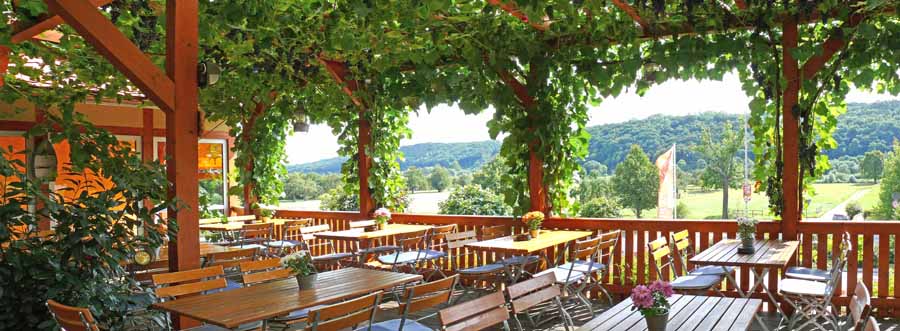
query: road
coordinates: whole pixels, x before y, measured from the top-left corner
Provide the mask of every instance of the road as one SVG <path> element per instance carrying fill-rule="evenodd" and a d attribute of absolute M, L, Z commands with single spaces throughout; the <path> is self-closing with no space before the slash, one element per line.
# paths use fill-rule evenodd
<path fill-rule="evenodd" d="M 870 189 L 865 189 L 856 192 L 850 197 L 822 215 L 822 216 L 816 220 L 833 220 L 834 214 L 840 214 L 847 215 L 846 208 L 847 204 L 851 202 L 856 201 L 862 198 Z M 863 215 L 859 213 L 853 220 L 863 220 Z"/>

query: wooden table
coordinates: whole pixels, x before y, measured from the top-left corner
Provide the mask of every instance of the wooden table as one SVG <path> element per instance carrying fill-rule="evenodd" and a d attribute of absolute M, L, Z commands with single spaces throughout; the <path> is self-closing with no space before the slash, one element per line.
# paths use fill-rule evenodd
<path fill-rule="evenodd" d="M 398 224 L 387 224 L 385 230 L 364 231 L 364 228 L 358 228 L 340 231 L 330 231 L 315 233 L 315 238 L 320 239 L 346 241 L 354 241 L 363 242 L 409 233 L 431 229 L 434 226 L 428 225 Z"/>
<path fill-rule="evenodd" d="M 675 295 L 669 299 L 671 307 L 667 326 L 667 330 L 694 330 L 698 331 L 719 330 L 748 330 L 756 313 L 763 302 L 759 299 L 681 295 Z M 596 331 L 647 330 L 645 319 L 638 310 L 632 310 L 632 300 L 628 298 L 607 310 L 578 329 L 578 331 Z"/>
<path fill-rule="evenodd" d="M 513 236 L 509 236 L 468 244 L 466 246 L 471 249 L 482 252 L 493 253 L 504 255 L 521 256 L 531 255 L 561 245 L 566 246 L 558 251 L 557 256 L 553 265 L 558 265 L 563 258 L 571 243 L 577 240 L 591 236 L 594 232 L 588 231 L 548 230 L 542 230 L 537 238 L 525 241 L 515 241 Z M 508 265 L 507 273 L 512 281 L 519 278 L 521 272 L 527 263 L 527 259 L 521 259 L 521 263 L 516 270 L 510 270 Z M 545 259 L 549 265 L 549 260 Z"/>
<path fill-rule="evenodd" d="M 214 232 L 233 232 L 240 231 L 246 224 L 263 224 L 261 223 L 246 223 L 243 221 L 234 221 L 236 222 L 218 223 L 208 223 L 199 225 L 199 230 Z M 264 223 L 269 223 L 274 224 L 273 235 L 274 239 L 281 240 L 282 238 L 282 227 L 287 220 L 281 219 L 274 219 Z"/>
<path fill-rule="evenodd" d="M 153 304 L 153 308 L 179 314 L 211 324 L 227 328 L 234 328 L 240 325 L 282 316 L 294 311 L 353 298 L 381 290 L 386 290 L 421 280 L 422 276 L 418 275 L 354 268 L 345 268 L 333 271 L 319 273 L 314 288 L 299 290 L 295 278 L 289 278 L 272 282 L 205 295 L 194 296 Z"/>
<path fill-rule="evenodd" d="M 746 293 L 742 290 L 730 272 L 724 273 L 728 279 L 735 287 L 740 295 L 745 298 L 749 297 L 759 287 L 766 293 L 778 312 L 783 314 L 775 297 L 765 286 L 761 286 L 766 276 L 771 269 L 785 269 L 798 248 L 800 241 L 760 240 L 754 240 L 755 254 L 738 254 L 737 250 L 741 243 L 740 239 L 725 239 L 691 258 L 690 262 L 698 266 L 708 265 L 725 267 L 748 267 L 754 275 L 755 279 L 754 283 Z M 763 329 L 768 330 L 764 323 L 757 317 L 758 321 Z"/>
<path fill-rule="evenodd" d="M 205 258 L 212 254 L 236 250 L 238 250 L 241 248 L 235 247 L 231 247 L 213 244 L 211 243 L 200 243 L 200 257 Z M 156 259 L 156 261 L 168 261 L 168 250 L 165 246 L 160 249 L 159 255 Z"/>

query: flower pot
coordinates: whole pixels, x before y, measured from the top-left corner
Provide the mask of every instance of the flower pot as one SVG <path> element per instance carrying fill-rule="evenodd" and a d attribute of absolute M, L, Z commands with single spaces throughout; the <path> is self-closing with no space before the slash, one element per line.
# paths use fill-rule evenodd
<path fill-rule="evenodd" d="M 754 243 L 754 239 L 753 236 L 745 236 L 741 235 L 741 247 L 739 247 L 738 252 L 740 254 L 751 254 L 755 253 Z"/>
<path fill-rule="evenodd" d="M 385 223 L 378 223 L 377 225 L 377 229 L 380 230 L 385 230 L 387 227 L 387 222 L 383 222 Z"/>
<path fill-rule="evenodd" d="M 317 278 L 317 274 L 314 274 L 306 276 L 301 276 L 299 275 L 295 276 L 300 290 L 311 289 L 313 288 Z"/>
<path fill-rule="evenodd" d="M 541 230 L 530 230 L 529 233 L 532 239 L 534 239 L 538 238 L 540 231 Z"/>
<path fill-rule="evenodd" d="M 668 318 L 668 313 L 664 313 L 666 314 L 650 316 L 645 316 L 646 321 L 647 325 L 648 331 L 665 331 L 666 329 Z"/>

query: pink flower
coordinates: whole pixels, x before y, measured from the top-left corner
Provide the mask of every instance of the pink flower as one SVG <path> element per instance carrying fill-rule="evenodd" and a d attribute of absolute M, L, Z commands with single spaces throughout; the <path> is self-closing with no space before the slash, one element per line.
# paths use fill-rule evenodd
<path fill-rule="evenodd" d="M 652 292 L 649 288 L 643 285 L 640 285 L 635 287 L 632 291 L 631 298 L 635 307 L 639 309 L 647 309 L 653 307 L 654 303 Z"/>
<path fill-rule="evenodd" d="M 391 218 L 391 214 L 389 210 L 385 208 L 379 208 L 374 212 L 374 216 L 377 217 Z"/>
<path fill-rule="evenodd" d="M 650 285 L 650 291 L 655 292 L 661 292 L 665 298 L 671 297 L 674 293 L 674 290 L 670 283 L 662 281 L 657 280 Z"/>

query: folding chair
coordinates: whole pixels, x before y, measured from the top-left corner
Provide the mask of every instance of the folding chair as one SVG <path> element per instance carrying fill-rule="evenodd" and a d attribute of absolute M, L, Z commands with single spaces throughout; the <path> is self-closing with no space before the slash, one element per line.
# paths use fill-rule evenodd
<path fill-rule="evenodd" d="M 601 239 L 598 235 L 598 237 L 577 241 L 572 248 L 571 262 L 552 268 L 536 274 L 535 277 L 540 277 L 546 275 L 552 275 L 555 283 L 565 289 L 568 295 L 572 295 L 582 303 L 589 311 L 592 316 L 594 312 L 590 301 L 584 293 L 587 284 L 591 282 L 592 276 L 602 268 L 606 267 L 592 260 L 598 250 Z"/>
<path fill-rule="evenodd" d="M 660 280 L 669 281 L 670 278 L 666 276 L 665 269 L 675 277 L 670 283 L 674 290 L 684 292 L 705 292 L 711 289 L 721 294 L 719 287 L 723 279 L 723 276 L 707 275 L 691 275 L 684 273 L 679 275 L 675 267 L 674 257 L 670 248 L 667 242 L 667 238 L 663 236 L 647 244 L 654 263 L 654 267 Z M 668 257 L 668 261 L 663 264 L 663 257 Z"/>
<path fill-rule="evenodd" d="M 100 331 L 99 327 L 97 323 L 89 309 L 64 305 L 52 299 L 46 302 L 46 305 L 54 319 L 63 331 Z"/>
<path fill-rule="evenodd" d="M 825 329 L 824 325 L 819 323 L 818 319 L 823 319 L 832 324 L 835 330 L 839 329 L 839 323 L 831 300 L 837 289 L 836 285 L 840 279 L 846 262 L 846 258 L 839 258 L 832 268 L 827 282 L 790 278 L 783 279 L 779 284 L 779 291 L 786 302 L 794 308 L 794 312 L 788 320 L 790 330 L 795 330 L 794 324 L 803 319 L 807 320 L 796 329 L 801 329 L 810 324 L 814 325 L 820 329 Z M 842 254 L 846 254 L 845 250 Z"/>
<path fill-rule="evenodd" d="M 419 321 L 435 316 L 437 314 L 430 314 L 418 319 L 411 319 L 409 315 L 418 312 L 440 305 L 449 303 L 455 285 L 459 278 L 457 274 L 453 276 L 427 283 L 405 288 L 399 304 L 399 309 L 401 313 L 401 318 L 376 323 L 371 326 L 370 330 L 377 331 L 398 331 L 402 330 L 419 331 L 431 331 L 432 329 Z"/>
<path fill-rule="evenodd" d="M 271 241 L 265 244 L 269 249 L 275 251 L 275 255 L 280 256 L 284 256 L 294 251 L 294 250 L 302 245 L 302 236 L 301 229 L 309 223 L 308 218 L 303 220 L 299 220 L 285 221 L 282 227 L 280 240 Z"/>
<path fill-rule="evenodd" d="M 240 264 L 240 268 L 242 275 L 242 281 L 245 286 L 251 286 L 272 281 L 293 277 L 292 271 L 282 266 L 280 258 L 271 258 L 257 261 L 244 262 Z M 302 323 L 307 322 L 310 308 L 292 312 L 288 315 L 276 317 L 268 320 L 267 322 L 269 329 L 279 329 L 283 331 L 289 330 L 292 326 Z"/>
<path fill-rule="evenodd" d="M 428 229 L 409 233 L 399 234 L 395 236 L 399 249 L 389 254 L 382 255 L 377 258 L 378 262 L 385 266 L 389 266 L 391 271 L 398 272 L 404 267 L 409 268 L 412 273 L 418 273 L 417 266 L 423 259 L 425 255 L 424 248 L 427 236 Z"/>
<path fill-rule="evenodd" d="M 573 260 L 568 263 L 561 265 L 562 268 L 570 268 L 585 273 L 590 276 L 581 292 L 588 291 L 596 288 L 603 292 L 611 305 L 613 302 L 612 297 L 603 285 L 602 281 L 617 266 L 614 262 L 614 255 L 616 250 L 617 244 L 622 232 L 619 230 L 612 231 L 600 234 L 595 256 L 589 256 L 583 257 L 573 256 Z M 624 272 L 621 268 L 619 272 Z"/>
<path fill-rule="evenodd" d="M 443 271 L 443 264 L 439 263 L 440 261 L 445 259 L 448 255 L 449 250 L 447 236 L 456 232 L 457 228 L 457 224 L 448 224 L 450 225 L 436 226 L 430 230 L 427 240 L 427 246 L 424 251 L 423 262 L 433 271 L 424 279 L 429 279 L 438 273 L 443 278 L 447 277 Z"/>
<path fill-rule="evenodd" d="M 864 331 L 880 331 L 880 327 L 877 321 L 874 316 L 869 316 L 867 320 L 867 322 Z"/>
<path fill-rule="evenodd" d="M 314 265 L 332 267 L 341 267 L 343 261 L 347 261 L 353 258 L 355 254 L 344 252 L 339 254 L 335 249 L 334 244 L 330 241 L 325 241 L 317 244 L 316 234 L 318 233 L 330 231 L 330 224 L 322 224 L 320 225 L 304 227 L 300 229 L 302 241 L 302 249 L 310 252 Z"/>
<path fill-rule="evenodd" d="M 734 267 L 708 266 L 703 266 L 692 269 L 688 269 L 688 262 L 695 254 L 695 249 L 690 239 L 690 234 L 689 230 L 684 230 L 674 233 L 672 233 L 670 237 L 674 247 L 675 252 L 678 256 L 682 270 L 686 270 L 688 275 L 709 275 L 725 277 L 727 278 L 726 274 L 733 274 L 735 270 Z M 732 284 L 736 286 L 738 284 Z"/>
<path fill-rule="evenodd" d="M 241 272 L 239 268 L 240 264 L 244 262 L 255 261 L 258 255 L 259 250 L 255 248 L 246 248 L 244 249 L 213 253 L 208 255 L 204 264 L 203 267 L 207 267 L 222 266 L 224 269 L 225 277 L 228 282 L 227 288 L 231 289 L 241 287 L 240 280 L 241 276 Z"/>
<path fill-rule="evenodd" d="M 445 331 L 474 331 L 483 330 L 502 323 L 505 330 L 509 330 L 509 326 L 508 322 L 509 316 L 506 306 L 504 295 L 498 291 L 494 293 L 440 310 L 438 314 L 440 319 L 441 329 Z"/>
<path fill-rule="evenodd" d="M 160 301 L 176 300 L 180 297 L 188 295 L 207 294 L 205 293 L 216 292 L 225 289 L 227 285 L 224 275 L 224 270 L 222 264 L 212 267 L 154 275 L 152 277 L 155 292 Z M 198 327 L 186 329 L 190 331 L 224 331 L 229 329 L 207 324 Z M 258 329 L 265 326 L 261 321 L 240 326 L 233 331 L 241 331 Z M 165 314 L 168 324 L 168 314 Z"/>
<path fill-rule="evenodd" d="M 555 283 L 555 278 L 550 274 L 545 274 L 511 285 L 506 288 L 506 295 L 509 299 L 510 306 L 514 323 L 517 328 L 521 331 L 525 330 L 518 315 L 524 315 L 535 328 L 544 322 L 540 318 L 543 314 L 555 307 L 558 312 L 567 331 L 574 327 L 574 323 L 571 317 L 564 308 L 560 299 L 562 293 Z M 552 305 L 546 305 L 539 310 L 535 317 L 528 311 L 538 306 L 552 301 Z"/>
<path fill-rule="evenodd" d="M 512 271 L 510 267 L 520 266 L 524 269 L 520 276 L 528 276 L 537 272 L 541 261 L 541 256 L 527 255 L 525 256 L 515 256 L 502 259 L 499 263 L 505 266 L 507 272 Z M 481 229 L 480 241 L 483 241 L 495 239 L 511 235 L 511 227 L 506 225 L 497 225 L 495 226 L 486 226 Z"/>
<path fill-rule="evenodd" d="M 474 251 L 466 250 L 465 246 L 479 241 L 475 230 L 446 234 L 447 247 L 451 254 L 448 258 L 451 267 L 460 277 L 461 281 L 456 284 L 464 290 L 459 298 L 465 297 L 465 295 L 477 289 L 477 285 L 482 282 L 486 282 L 492 285 L 493 290 L 499 290 L 506 277 L 504 273 L 506 267 L 502 264 L 496 263 L 477 263 L 481 256 Z M 461 261 L 466 261 L 473 265 L 478 266 L 461 269 Z M 466 283 L 472 284 L 468 287 Z"/>
<path fill-rule="evenodd" d="M 786 269 L 784 275 L 786 278 L 790 278 L 826 282 L 830 279 L 831 273 L 829 270 L 824 270 L 798 266 L 793 266 Z M 842 237 L 840 252 L 844 252 L 851 248 L 850 234 L 846 231 Z M 838 258 L 847 258 L 843 253 L 833 258 L 833 263 L 842 263 Z"/>
<path fill-rule="evenodd" d="M 235 242 L 230 245 L 242 248 L 254 248 L 264 252 L 267 250 L 269 241 L 270 242 L 274 234 L 274 223 L 255 223 L 253 224 L 245 224 L 238 232 L 238 237 Z"/>
<path fill-rule="evenodd" d="M 369 330 L 374 321 L 375 314 L 377 310 L 377 305 L 381 298 L 381 292 L 377 292 L 362 297 L 327 306 L 321 307 L 317 309 L 311 309 L 309 313 L 309 324 L 305 330 L 308 331 L 336 331 L 350 328 L 366 322 L 369 325 L 358 330 Z"/>
<path fill-rule="evenodd" d="M 871 304 L 871 297 L 869 291 L 866 286 L 862 281 L 858 281 L 854 293 L 850 300 L 849 306 L 848 323 L 853 330 L 858 331 L 863 331 L 866 327 L 866 323 L 870 316 L 872 307 Z"/>

